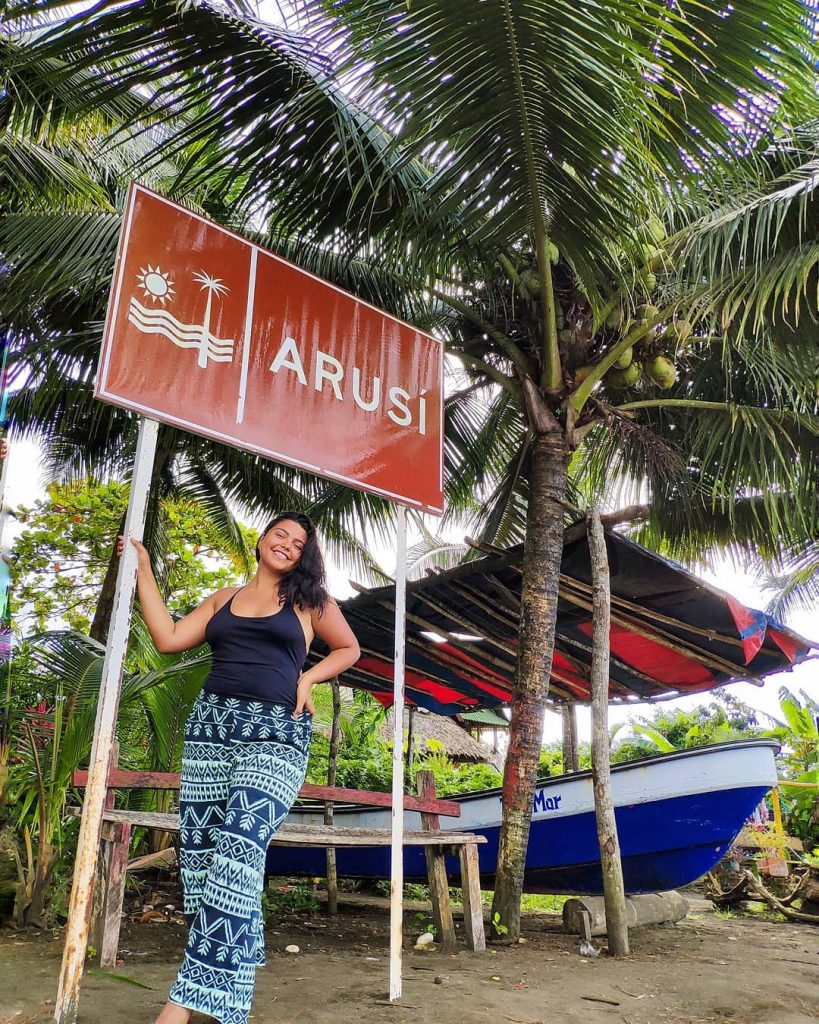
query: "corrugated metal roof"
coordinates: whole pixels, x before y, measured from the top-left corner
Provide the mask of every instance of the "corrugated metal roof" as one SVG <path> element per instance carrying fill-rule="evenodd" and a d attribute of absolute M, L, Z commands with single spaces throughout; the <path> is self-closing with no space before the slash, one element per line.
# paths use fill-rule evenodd
<path fill-rule="evenodd" d="M 509 720 L 491 709 L 482 709 L 475 711 L 467 711 L 460 713 L 460 718 L 464 721 L 471 723 L 495 727 L 504 728 L 509 727 Z"/>

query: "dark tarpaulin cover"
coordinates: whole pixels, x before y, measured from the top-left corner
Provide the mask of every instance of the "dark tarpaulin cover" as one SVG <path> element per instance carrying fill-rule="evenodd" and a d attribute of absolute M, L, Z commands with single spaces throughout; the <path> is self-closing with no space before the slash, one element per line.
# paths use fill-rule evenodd
<path fill-rule="evenodd" d="M 613 702 L 654 700 L 709 690 L 730 681 L 759 680 L 804 659 L 815 646 L 759 611 L 748 608 L 670 561 L 614 533 L 606 533 L 612 596 L 610 698 Z M 406 701 L 443 715 L 492 706 L 511 701 L 521 595 L 522 545 L 407 584 Z M 556 640 L 549 696 L 556 701 L 588 701 L 591 652 L 591 575 L 587 541 L 584 535 L 564 545 Z M 340 603 L 362 647 L 362 658 L 341 680 L 345 684 L 370 690 L 384 704 L 392 703 L 394 635 L 394 587 L 372 589 Z"/>

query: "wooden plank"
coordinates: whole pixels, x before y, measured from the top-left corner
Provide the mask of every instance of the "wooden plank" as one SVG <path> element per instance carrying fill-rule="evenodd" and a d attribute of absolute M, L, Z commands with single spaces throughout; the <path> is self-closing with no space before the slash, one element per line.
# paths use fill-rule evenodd
<path fill-rule="evenodd" d="M 309 784 L 303 784 L 299 796 L 324 800 L 331 799 L 335 801 L 368 805 L 390 807 L 392 803 L 391 793 L 381 793 L 336 787 L 328 787 Z M 461 813 L 461 805 L 455 801 L 424 798 L 407 795 L 402 799 L 405 810 L 436 813 L 448 817 L 459 817 Z"/>
<path fill-rule="evenodd" d="M 464 922 L 468 948 L 473 951 L 482 952 L 486 949 L 483 911 L 481 899 L 479 864 L 477 846 L 473 844 L 464 844 L 459 851 Z"/>
<path fill-rule="evenodd" d="M 428 770 L 422 770 L 417 773 L 416 784 L 419 798 L 423 801 L 435 802 L 436 785 L 433 772 Z M 438 814 L 431 810 L 421 814 L 422 828 L 425 830 L 440 831 L 440 823 Z"/>
<path fill-rule="evenodd" d="M 110 844 L 111 852 L 108 862 L 109 869 L 106 884 L 104 903 L 100 917 L 100 967 L 105 968 L 112 968 L 116 966 L 118 943 L 121 924 L 131 830 L 131 824 L 126 822 L 119 825 L 120 834 L 118 840 Z"/>
<path fill-rule="evenodd" d="M 386 793 L 304 783 L 299 793 L 300 798 L 375 806 L 392 807 L 392 794 Z M 109 773 L 108 786 L 115 789 L 143 789 L 178 790 L 180 785 L 180 773 L 139 772 L 116 769 Z M 448 817 L 460 817 L 461 805 L 455 801 L 432 798 L 421 798 L 409 795 L 404 797 L 404 810 L 434 813 Z M 72 777 L 72 785 L 80 789 L 87 784 L 88 771 L 76 770 Z"/>
<path fill-rule="evenodd" d="M 390 830 L 359 828 L 342 826 L 306 825 L 286 824 L 281 827 L 272 840 L 272 845 L 299 845 L 322 848 L 328 846 L 390 846 Z M 179 814 L 121 809 L 113 809 L 104 811 L 106 822 L 128 822 L 133 825 L 173 832 L 179 832 Z M 444 830 L 439 832 L 405 831 L 404 845 L 459 846 L 465 843 L 474 842 L 482 843 L 487 841 L 485 837 L 470 833 Z M 78 815 L 79 809 L 68 807 L 66 813 Z"/>
<path fill-rule="evenodd" d="M 139 789 L 178 790 L 180 786 L 180 773 L 171 773 L 132 771 L 120 769 L 114 769 L 109 772 L 108 781 L 108 787 L 112 789 Z M 83 789 L 87 784 L 88 774 L 87 770 L 76 770 L 72 776 L 72 786 Z"/>
<path fill-rule="evenodd" d="M 347 828 L 335 826 L 315 829 L 308 826 L 304 827 L 283 825 L 273 838 L 272 845 L 291 845 L 317 847 L 334 846 L 387 846 L 391 844 L 389 830 Z M 485 837 L 477 836 L 471 833 L 446 832 L 436 833 L 417 831 L 404 831 L 403 845 L 420 846 L 459 846 L 465 843 L 486 841 Z"/>
<path fill-rule="evenodd" d="M 425 857 L 433 915 L 442 949 L 446 952 L 451 952 L 455 946 L 455 937 L 454 924 L 444 857 L 440 852 L 428 846 L 425 850 Z M 418 771 L 416 782 L 419 795 L 423 798 L 434 797 L 436 791 L 434 775 L 430 770 Z M 425 832 L 436 832 L 440 830 L 440 823 L 438 815 L 430 813 L 421 813 L 422 826 Z"/>
<path fill-rule="evenodd" d="M 436 926 L 438 930 L 437 938 L 443 952 L 453 952 L 456 945 L 454 923 L 444 854 L 441 849 L 434 846 L 425 846 L 425 853 L 431 902 Z"/>

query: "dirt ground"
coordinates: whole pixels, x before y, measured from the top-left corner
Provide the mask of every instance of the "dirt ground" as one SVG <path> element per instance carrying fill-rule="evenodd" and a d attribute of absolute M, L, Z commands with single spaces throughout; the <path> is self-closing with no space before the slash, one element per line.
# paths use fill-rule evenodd
<path fill-rule="evenodd" d="M 258 975 L 253 1024 L 485 1024 L 553 1024 L 632 1024 L 726 1022 L 733 1024 L 802 1024 L 819 1020 L 819 930 L 812 926 L 715 916 L 701 900 L 686 920 L 678 924 L 632 931 L 633 955 L 626 960 L 581 958 L 577 939 L 559 932 L 559 918 L 533 914 L 524 916 L 525 945 L 492 948 L 484 954 L 404 953 L 404 995 L 400 1004 L 388 1004 L 388 916 L 384 909 L 348 906 L 332 921 L 322 914 L 286 914 L 267 931 L 268 964 Z M 184 947 L 185 928 L 174 920 L 124 924 L 116 976 L 90 969 L 83 984 L 78 1024 L 150 1024 L 165 999 Z M 52 1019 L 61 951 L 60 934 L 21 934 L 9 929 L 0 932 L 0 1024 L 45 1024 Z M 408 943 L 414 942 L 418 918 L 407 913 Z M 299 945 L 300 954 L 285 953 L 288 944 Z M 210 1019 L 194 1015 L 196 1024 Z"/>

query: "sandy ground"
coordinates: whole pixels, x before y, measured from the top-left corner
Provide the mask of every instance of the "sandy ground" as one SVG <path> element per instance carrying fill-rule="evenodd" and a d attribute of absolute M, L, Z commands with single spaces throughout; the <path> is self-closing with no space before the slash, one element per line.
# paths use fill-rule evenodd
<path fill-rule="evenodd" d="M 268 964 L 258 975 L 253 1024 L 382 1024 L 482 1024 L 486 1023 L 631 1024 L 723 1022 L 734 1024 L 801 1024 L 819 1020 L 819 930 L 811 926 L 714 916 L 701 901 L 691 915 L 678 925 L 640 929 L 632 932 L 633 955 L 625 960 L 580 958 L 577 939 L 559 932 L 559 919 L 527 914 L 524 925 L 525 945 L 493 948 L 487 953 L 419 954 L 408 948 L 404 963 L 404 995 L 400 1004 L 388 1004 L 388 916 L 383 909 L 348 907 L 332 921 L 322 914 L 286 914 L 267 931 Z M 78 1024 L 150 1023 L 163 1003 L 183 949 L 185 930 L 178 922 L 126 923 L 121 936 L 119 978 L 91 969 L 84 980 Z M 0 1024 L 45 1024 L 52 1018 L 61 950 L 60 934 L 35 935 L 0 931 Z M 419 926 L 409 912 L 407 934 L 413 942 Z M 298 955 L 283 952 L 291 942 L 301 947 Z M 194 1016 L 195 1024 L 204 1024 L 209 1018 Z"/>

